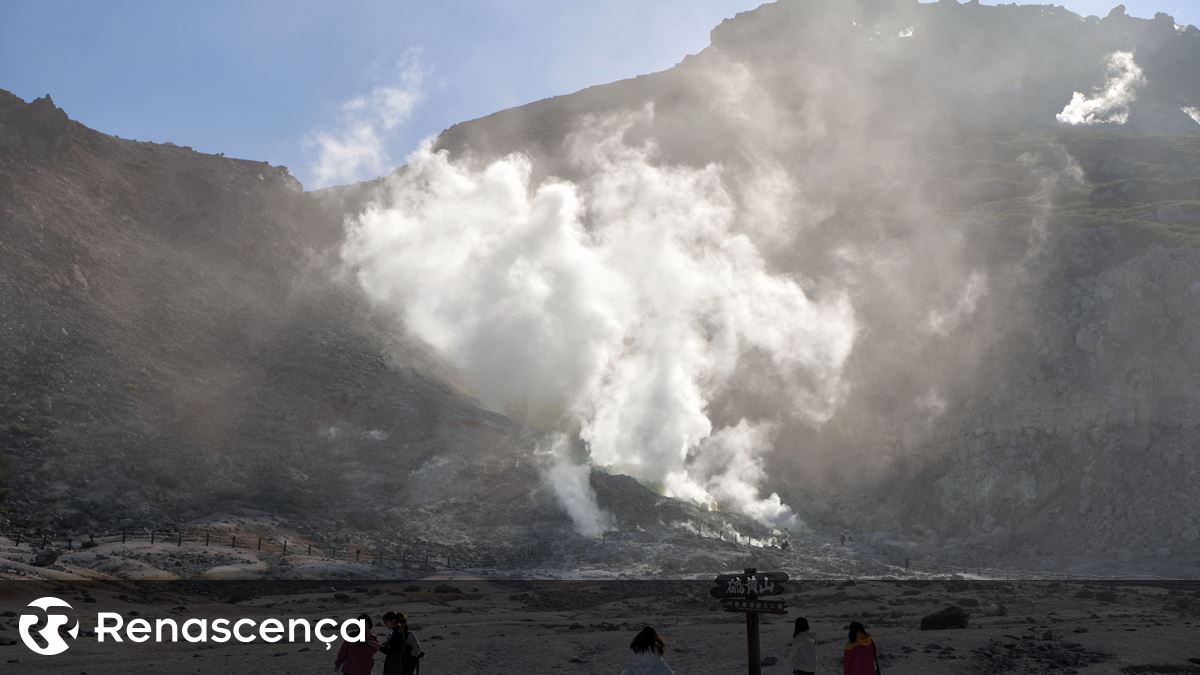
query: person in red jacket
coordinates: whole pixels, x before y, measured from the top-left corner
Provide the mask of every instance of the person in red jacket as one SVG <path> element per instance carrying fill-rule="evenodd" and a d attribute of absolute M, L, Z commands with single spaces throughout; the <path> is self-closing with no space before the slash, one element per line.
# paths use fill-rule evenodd
<path fill-rule="evenodd" d="M 878 671 L 877 658 L 877 649 L 875 644 L 862 623 L 855 621 L 848 626 L 848 642 L 844 648 L 843 661 L 843 675 L 877 675 Z"/>
<path fill-rule="evenodd" d="M 357 618 L 363 621 L 366 627 L 365 640 L 358 642 L 343 641 L 335 660 L 334 671 L 346 675 L 370 675 L 373 669 L 375 653 L 379 650 L 380 644 L 377 638 L 370 631 L 373 623 L 369 616 L 364 613 Z"/>

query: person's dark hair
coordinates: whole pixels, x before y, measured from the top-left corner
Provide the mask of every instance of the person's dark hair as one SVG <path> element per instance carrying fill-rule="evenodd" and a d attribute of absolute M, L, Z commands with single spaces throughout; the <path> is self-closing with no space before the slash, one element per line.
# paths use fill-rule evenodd
<path fill-rule="evenodd" d="M 382 619 L 385 623 L 389 621 L 395 621 L 397 617 L 397 613 L 393 611 L 388 611 L 382 615 Z"/>
<path fill-rule="evenodd" d="M 365 613 L 361 613 L 357 618 L 364 621 L 365 625 L 368 630 L 373 627 L 373 622 L 369 614 Z"/>
<path fill-rule="evenodd" d="M 802 632 L 806 632 L 810 629 L 808 621 L 805 617 L 800 617 L 795 619 L 794 624 L 794 631 L 793 636 L 794 636 Z"/>
<path fill-rule="evenodd" d="M 854 643 L 857 639 L 859 633 L 869 637 L 869 633 L 866 632 L 865 627 L 861 622 L 855 621 L 849 624 L 848 629 L 848 643 Z"/>
<path fill-rule="evenodd" d="M 652 652 L 661 656 L 665 653 L 666 643 L 653 627 L 647 625 L 638 633 L 630 644 L 631 650 L 636 653 L 641 653 Z"/>

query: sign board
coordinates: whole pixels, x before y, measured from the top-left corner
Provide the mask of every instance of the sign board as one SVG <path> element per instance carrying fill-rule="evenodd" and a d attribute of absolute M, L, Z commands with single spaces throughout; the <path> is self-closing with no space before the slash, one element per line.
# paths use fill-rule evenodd
<path fill-rule="evenodd" d="M 721 602 L 725 612 L 786 614 L 788 610 L 785 601 L 758 600 L 746 599 L 726 599 Z"/>
<path fill-rule="evenodd" d="M 781 600 L 760 600 L 759 596 L 779 595 L 785 591 L 783 585 L 789 578 L 786 573 L 778 572 L 760 573 L 754 568 L 746 568 L 742 574 L 722 574 L 714 580 L 717 585 L 710 591 L 712 596 L 721 599 L 724 611 L 744 613 L 746 625 L 748 675 L 761 675 L 761 649 L 759 633 L 761 614 L 787 614 L 786 602 Z"/>
<path fill-rule="evenodd" d="M 717 585 L 709 591 L 711 596 L 718 599 L 733 598 L 755 598 L 764 596 L 781 595 L 785 590 L 784 583 L 789 579 L 788 574 L 781 572 L 760 573 L 754 572 L 739 574 L 726 574 L 718 576 L 714 581 Z"/>

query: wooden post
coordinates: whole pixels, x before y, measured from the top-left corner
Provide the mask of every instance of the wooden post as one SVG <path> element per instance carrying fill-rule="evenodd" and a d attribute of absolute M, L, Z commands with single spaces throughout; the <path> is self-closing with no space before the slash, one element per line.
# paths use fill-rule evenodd
<path fill-rule="evenodd" d="M 359 563 L 360 558 L 361 550 L 357 549 L 356 550 L 355 561 Z"/>
<path fill-rule="evenodd" d="M 283 554 L 286 555 L 287 553 L 287 541 L 285 538 L 283 541 Z"/>
<path fill-rule="evenodd" d="M 69 537 L 68 538 L 68 550 L 73 550 L 73 539 Z"/>
<path fill-rule="evenodd" d="M 206 532 L 205 537 L 205 545 L 206 549 L 209 545 L 210 541 L 210 533 Z"/>
<path fill-rule="evenodd" d="M 760 615 L 756 612 L 751 612 L 746 614 L 748 669 L 749 675 L 761 675 L 761 652 L 759 631 L 760 625 Z M 757 573 L 756 568 L 745 568 L 744 573 L 749 576 Z"/>
<path fill-rule="evenodd" d="M 16 535 L 15 540 L 15 546 L 20 546 L 22 533 L 18 532 Z"/>
<path fill-rule="evenodd" d="M 182 546 L 183 533 L 182 529 L 180 529 L 177 534 L 177 546 Z"/>
<path fill-rule="evenodd" d="M 747 642 L 748 658 L 748 669 L 749 675 L 761 675 L 761 655 L 759 629 L 760 623 L 760 615 L 756 612 L 746 613 Z"/>
<path fill-rule="evenodd" d="M 258 538 L 257 550 L 260 551 L 262 550 L 262 538 L 260 535 Z"/>
<path fill-rule="evenodd" d="M 150 544 L 154 546 L 155 540 L 155 534 L 156 534 L 154 529 L 152 529 L 150 535 Z"/>
<path fill-rule="evenodd" d="M 312 546 L 310 542 L 307 546 L 307 555 L 310 556 L 312 555 Z"/>
<path fill-rule="evenodd" d="M 122 530 L 121 536 L 121 540 L 122 544 L 126 544 L 126 535 L 127 537 L 126 531 Z"/>
<path fill-rule="evenodd" d="M 47 535 L 43 534 L 42 540 L 41 549 L 43 549 L 47 548 L 48 542 Z"/>
<path fill-rule="evenodd" d="M 236 535 L 232 535 L 231 540 L 231 547 L 236 549 Z"/>

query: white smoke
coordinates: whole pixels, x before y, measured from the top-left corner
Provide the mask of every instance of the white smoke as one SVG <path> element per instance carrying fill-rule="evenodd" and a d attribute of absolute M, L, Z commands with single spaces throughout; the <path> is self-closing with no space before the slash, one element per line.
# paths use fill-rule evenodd
<path fill-rule="evenodd" d="M 969 276 L 966 284 L 954 305 L 948 309 L 931 311 L 927 319 L 928 330 L 935 335 L 946 336 L 974 313 L 981 299 L 987 292 L 987 273 L 976 271 Z"/>
<path fill-rule="evenodd" d="M 406 170 L 388 180 L 386 199 L 353 219 L 343 255 L 371 299 L 399 314 L 408 328 L 461 368 L 484 399 L 497 408 L 518 401 L 539 412 L 540 420 L 564 419 L 579 427 L 593 463 L 660 486 L 669 495 L 730 507 L 772 522 L 789 521 L 792 513 L 774 494 L 764 500 L 757 491 L 764 477 L 760 454 L 771 446 L 771 425 L 745 420 L 729 428 L 714 428 L 708 404 L 751 360 L 768 365 L 772 386 L 791 401 L 796 415 L 816 421 L 827 419 L 843 396 L 842 367 L 855 341 L 856 321 L 846 296 L 828 290 L 815 299 L 800 280 L 770 272 L 753 240 L 738 228 L 740 214 L 718 164 L 699 168 L 661 164 L 654 144 L 630 145 L 626 132 L 654 114 L 647 111 L 587 119 L 567 141 L 570 162 L 585 177 L 578 184 L 552 179 L 533 185 L 531 160 L 515 154 L 482 166 L 456 160 L 425 145 L 411 156 Z M 574 467 L 560 464 L 548 473 L 581 531 L 594 531 L 591 512 Z"/>
<path fill-rule="evenodd" d="M 369 94 L 348 100 L 340 106 L 339 128 L 335 131 L 319 132 L 310 137 L 306 143 L 316 150 L 317 157 L 311 167 L 316 188 L 357 181 L 377 176 L 390 169 L 393 163 L 386 150 L 385 140 L 388 133 L 408 120 L 422 96 L 425 73 L 419 61 L 419 51 L 410 50 L 397 66 L 395 75 L 397 82 L 393 85 L 375 87 Z"/>
<path fill-rule="evenodd" d="M 1146 83 L 1142 68 L 1136 64 L 1133 52 L 1119 51 L 1110 55 L 1107 65 L 1108 78 L 1104 87 L 1095 91 L 1093 96 L 1089 97 L 1081 92 L 1075 92 L 1071 100 L 1055 118 L 1060 122 L 1072 125 L 1117 124 L 1124 124 L 1128 119 L 1131 104 L 1136 100 L 1136 89 Z"/>
<path fill-rule="evenodd" d="M 1182 107 L 1181 110 L 1186 114 L 1194 121 L 1198 124 L 1200 124 L 1200 107 Z"/>
<path fill-rule="evenodd" d="M 550 466 L 543 472 L 543 479 L 553 490 L 559 502 L 572 520 L 578 533 L 588 537 L 601 537 L 605 531 L 613 529 L 612 517 L 598 506 L 596 494 L 590 483 L 590 469 L 589 465 L 573 462 L 569 457 L 569 440 L 565 435 L 556 434 L 548 448 L 541 453 L 551 455 Z"/>

